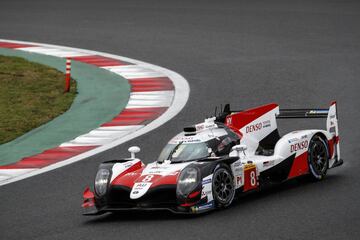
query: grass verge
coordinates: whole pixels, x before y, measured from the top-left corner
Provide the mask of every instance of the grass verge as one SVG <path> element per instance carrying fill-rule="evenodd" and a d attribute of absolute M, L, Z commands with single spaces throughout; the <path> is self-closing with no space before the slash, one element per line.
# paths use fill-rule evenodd
<path fill-rule="evenodd" d="M 72 80 L 70 93 L 64 94 L 64 81 L 65 75 L 61 72 L 55 69 L 36 63 L 30 62 L 22 58 L 4 56 L 0 55 L 0 144 L 6 143 L 43 124 L 49 121 L 63 113 L 70 107 L 76 95 L 76 83 Z"/>

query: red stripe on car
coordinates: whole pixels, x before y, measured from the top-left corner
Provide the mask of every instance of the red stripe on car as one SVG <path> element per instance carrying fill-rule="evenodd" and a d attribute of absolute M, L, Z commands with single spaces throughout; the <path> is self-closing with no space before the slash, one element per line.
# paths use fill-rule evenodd
<path fill-rule="evenodd" d="M 308 160 L 308 153 L 307 151 L 296 157 L 295 158 L 292 165 L 291 169 L 288 176 L 288 179 L 302 175 L 308 173 L 309 169 Z"/>
<path fill-rule="evenodd" d="M 268 112 L 274 109 L 279 106 L 276 104 L 270 104 L 247 110 L 227 116 L 226 121 L 226 125 L 233 128 L 240 129 L 257 119 Z"/>

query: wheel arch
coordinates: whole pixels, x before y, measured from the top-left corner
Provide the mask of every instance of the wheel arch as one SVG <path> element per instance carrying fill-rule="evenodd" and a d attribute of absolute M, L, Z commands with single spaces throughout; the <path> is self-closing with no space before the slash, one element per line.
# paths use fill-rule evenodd
<path fill-rule="evenodd" d="M 224 157 L 226 158 L 214 159 L 207 159 L 199 162 L 206 162 L 208 164 L 199 164 L 198 165 L 199 161 L 196 165 L 200 170 L 203 178 L 213 173 L 218 165 L 223 164 L 230 168 L 231 170 L 231 164 L 238 160 L 240 158 L 236 157 Z"/>
<path fill-rule="evenodd" d="M 328 157 L 330 160 L 331 156 L 330 145 L 329 140 L 325 134 L 323 132 L 319 131 L 317 132 L 315 132 L 312 137 L 311 139 L 312 139 L 317 136 L 321 138 L 326 144 L 327 145 Z"/>

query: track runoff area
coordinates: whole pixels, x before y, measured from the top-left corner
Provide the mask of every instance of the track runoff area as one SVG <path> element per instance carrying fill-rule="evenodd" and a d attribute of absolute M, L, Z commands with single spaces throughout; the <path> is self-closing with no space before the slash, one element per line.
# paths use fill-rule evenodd
<path fill-rule="evenodd" d="M 34 155 L 24 157 L 18 161 L 7 165 L 0 166 L 0 186 L 26 178 L 82 160 L 130 140 L 154 129 L 160 126 L 175 116 L 185 105 L 188 99 L 190 90 L 187 81 L 176 72 L 151 64 L 125 57 L 100 52 L 54 45 L 29 42 L 6 40 L 0 39 L 0 48 L 10 49 L 29 53 L 46 55 L 67 59 L 65 92 L 70 88 L 70 61 L 75 61 L 91 65 L 114 73 L 126 79 L 130 85 L 131 89 L 128 101 L 124 109 L 114 117 L 111 121 L 102 123 L 99 127 L 75 138 L 62 143 L 58 146 L 48 149 Z"/>

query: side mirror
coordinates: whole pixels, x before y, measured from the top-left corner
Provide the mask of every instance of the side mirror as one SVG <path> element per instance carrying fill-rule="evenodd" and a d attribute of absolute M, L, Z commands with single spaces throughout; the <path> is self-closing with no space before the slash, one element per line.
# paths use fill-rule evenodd
<path fill-rule="evenodd" d="M 133 146 L 128 149 L 128 150 L 131 154 L 131 158 L 134 159 L 135 159 L 135 153 L 136 153 L 140 152 L 140 148 L 137 146 Z"/>
<path fill-rule="evenodd" d="M 216 155 L 211 148 L 208 148 L 208 153 L 210 157 L 216 157 Z"/>
<path fill-rule="evenodd" d="M 236 145 L 232 147 L 232 152 L 229 154 L 233 156 L 237 155 L 236 156 L 241 158 L 241 154 L 242 152 L 244 156 L 246 156 L 245 151 L 247 150 L 247 146 L 243 144 L 239 144 L 241 145 Z"/>
<path fill-rule="evenodd" d="M 236 145 L 232 147 L 232 150 L 238 151 L 239 153 L 239 151 L 243 152 L 243 151 L 247 150 L 247 146 L 244 144 L 239 144 L 241 145 Z"/>

